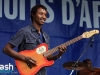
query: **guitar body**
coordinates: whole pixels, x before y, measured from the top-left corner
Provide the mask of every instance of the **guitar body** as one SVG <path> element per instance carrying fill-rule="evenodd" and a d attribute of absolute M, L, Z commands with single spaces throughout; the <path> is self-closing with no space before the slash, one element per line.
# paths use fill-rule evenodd
<path fill-rule="evenodd" d="M 36 64 L 38 65 L 31 67 L 33 68 L 29 68 L 29 67 L 25 62 L 17 60 L 15 60 L 16 65 L 18 70 L 20 74 L 21 75 L 35 75 L 42 67 L 46 66 L 50 66 L 55 63 L 54 62 L 52 59 L 52 61 L 48 61 L 43 55 L 44 52 L 48 51 L 48 47 L 47 44 L 43 43 L 44 44 L 40 44 L 36 49 L 32 50 L 26 50 L 19 52 L 21 54 L 32 58 L 36 60 Z"/>

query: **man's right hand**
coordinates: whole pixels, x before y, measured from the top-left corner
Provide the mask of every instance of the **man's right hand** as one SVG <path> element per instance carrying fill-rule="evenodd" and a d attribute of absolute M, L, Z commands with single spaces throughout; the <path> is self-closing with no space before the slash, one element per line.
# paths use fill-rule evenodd
<path fill-rule="evenodd" d="M 30 57 L 25 56 L 24 61 L 25 63 L 26 61 L 26 65 L 27 64 L 29 68 L 33 68 L 31 67 L 36 66 L 36 60 L 35 60 Z"/>

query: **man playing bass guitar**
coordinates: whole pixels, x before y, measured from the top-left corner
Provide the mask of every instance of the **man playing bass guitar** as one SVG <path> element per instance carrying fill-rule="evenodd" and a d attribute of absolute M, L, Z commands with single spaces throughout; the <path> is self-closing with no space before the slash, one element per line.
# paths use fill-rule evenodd
<path fill-rule="evenodd" d="M 32 24 L 26 27 L 22 28 L 17 32 L 16 35 L 15 35 L 11 38 L 11 40 L 6 44 L 4 48 L 3 51 L 6 54 L 15 59 L 15 60 L 23 61 L 21 63 L 24 62 L 23 65 L 24 65 L 24 63 L 27 63 L 25 65 L 27 64 L 28 67 L 29 67 L 30 71 L 33 66 L 37 66 L 38 64 L 37 64 L 37 60 L 34 59 L 34 57 L 35 55 L 33 55 L 33 58 L 27 55 L 24 54 L 25 55 L 18 53 L 25 50 L 28 50 L 29 51 L 30 50 L 31 51 L 31 50 L 34 50 L 35 48 L 37 48 L 38 45 L 42 44 L 42 43 L 46 43 L 49 46 L 49 36 L 42 30 L 42 27 L 45 22 L 47 18 L 47 14 L 48 12 L 47 12 L 47 8 L 45 6 L 42 5 L 36 5 L 32 7 L 32 9 L 31 9 L 31 21 L 32 21 Z M 58 47 L 59 51 L 57 55 L 50 55 L 48 57 L 45 58 L 50 61 L 50 60 L 55 60 L 58 59 L 59 57 L 62 56 L 64 52 L 66 51 L 66 46 L 63 45 L 63 46 L 60 46 Z M 39 71 L 36 72 L 36 73 L 34 73 L 35 75 L 46 75 L 46 70 L 45 67 L 43 67 L 41 69 L 39 68 Z M 27 72 L 25 74 L 23 73 L 21 71 L 19 72 L 21 75 L 29 75 L 29 74 L 26 74 Z M 13 48 L 18 47 L 18 52 L 14 50 Z M 36 50 L 39 55 L 39 53 L 38 50 L 41 49 L 39 48 Z M 30 75 L 33 75 L 33 74 L 30 74 Z M 37 58 L 39 58 L 38 56 Z M 19 64 L 16 62 L 17 64 Z M 19 67 L 16 67 L 19 68 Z M 27 53 L 28 54 L 28 52 Z M 42 61 L 41 62 L 42 63 Z M 43 46 L 44 47 L 44 46 Z M 42 56 L 41 56 L 42 57 Z M 20 65 L 21 66 L 21 65 Z M 19 69 L 20 70 L 20 69 Z M 22 73 L 22 74 L 21 73 Z"/>

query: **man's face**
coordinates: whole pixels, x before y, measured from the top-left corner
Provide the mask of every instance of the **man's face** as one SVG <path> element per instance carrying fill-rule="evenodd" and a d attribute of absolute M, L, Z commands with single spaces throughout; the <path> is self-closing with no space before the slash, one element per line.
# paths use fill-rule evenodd
<path fill-rule="evenodd" d="M 41 8 L 37 9 L 37 11 L 35 15 L 33 15 L 34 21 L 33 22 L 38 25 L 43 25 L 45 22 L 47 18 L 47 11 L 45 9 Z"/>

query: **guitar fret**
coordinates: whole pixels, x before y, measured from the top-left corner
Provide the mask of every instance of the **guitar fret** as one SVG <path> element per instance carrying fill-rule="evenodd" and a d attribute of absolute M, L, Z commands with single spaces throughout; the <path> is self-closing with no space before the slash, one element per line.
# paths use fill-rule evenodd
<path fill-rule="evenodd" d="M 70 45 L 70 41 L 69 41 L 65 43 L 69 43 L 67 44 Z"/>
<path fill-rule="evenodd" d="M 77 41 L 74 40 L 76 39 L 72 40 L 73 42 L 73 43 Z"/>
<path fill-rule="evenodd" d="M 64 42 L 64 46 L 67 46 L 69 44 L 65 43 Z"/>
<path fill-rule="evenodd" d="M 72 44 L 72 40 L 70 40 L 70 44 Z"/>
<path fill-rule="evenodd" d="M 75 42 L 78 41 L 77 38 L 75 38 Z"/>

